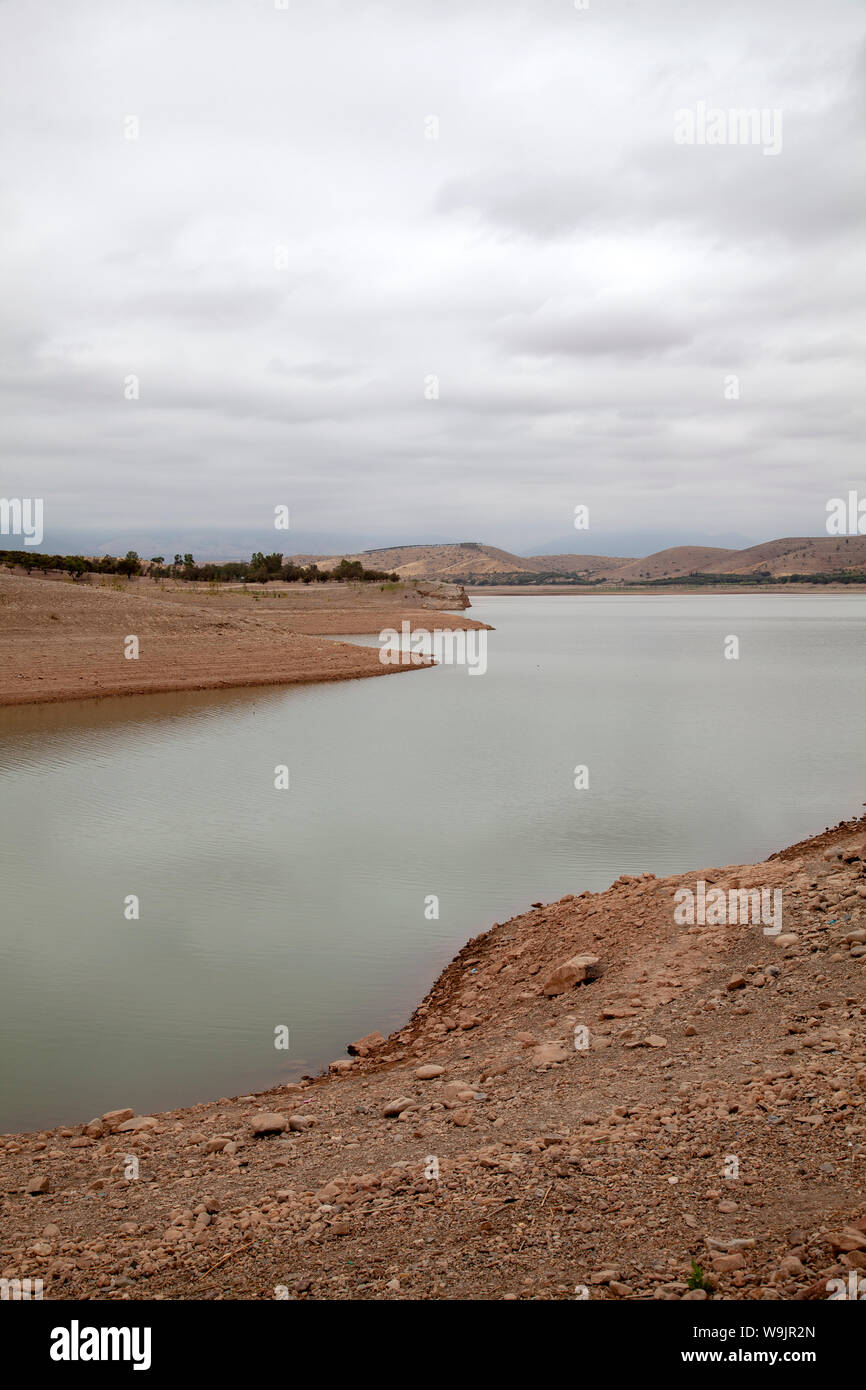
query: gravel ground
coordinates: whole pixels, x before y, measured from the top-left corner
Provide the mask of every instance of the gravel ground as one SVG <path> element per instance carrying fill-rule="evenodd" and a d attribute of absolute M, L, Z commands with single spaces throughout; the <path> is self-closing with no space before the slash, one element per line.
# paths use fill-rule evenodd
<path fill-rule="evenodd" d="M 323 1076 L 265 1092 L 142 1118 L 123 1110 L 77 1126 L 0 1139 L 1 1268 L 4 1278 L 42 1278 L 49 1299 L 566 1299 L 826 1299 L 829 1279 L 866 1278 L 866 1037 L 866 821 L 848 822 L 765 863 L 703 870 L 677 877 L 623 876 L 604 893 L 568 897 L 493 928 L 461 950 L 406 1026 L 388 1039 L 372 1034 Z M 761 925 L 688 925 L 674 921 L 675 891 L 708 887 L 781 889 L 784 919 L 780 935 L 766 935 Z"/>

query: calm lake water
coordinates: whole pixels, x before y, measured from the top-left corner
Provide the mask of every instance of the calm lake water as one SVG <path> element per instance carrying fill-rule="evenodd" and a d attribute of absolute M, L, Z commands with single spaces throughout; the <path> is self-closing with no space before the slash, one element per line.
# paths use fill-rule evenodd
<path fill-rule="evenodd" d="M 606 886 L 622 872 L 668 872 L 757 858 L 860 811 L 865 787 L 866 598 L 853 595 L 570 596 L 481 598 L 471 614 L 492 624 L 485 676 L 446 666 L 380 679 L 292 689 L 153 696 L 0 711 L 0 866 L 3 914 L 0 989 L 0 1130 L 39 1128 L 129 1105 L 140 1113 L 261 1088 L 317 1069 L 342 1054 L 348 1041 L 376 1027 L 385 1033 L 404 1022 L 443 966 L 469 937 L 539 901 Z M 290 789 L 273 787 L 277 763 L 290 769 Z M 725 638 L 739 637 L 740 660 L 724 660 Z M 578 763 L 589 767 L 589 789 L 573 787 Z M 123 902 L 139 897 L 140 918 L 126 921 Z M 439 896 L 439 920 L 425 918 L 425 899 Z M 289 1051 L 273 1046 L 280 1025 L 289 1029 Z"/>

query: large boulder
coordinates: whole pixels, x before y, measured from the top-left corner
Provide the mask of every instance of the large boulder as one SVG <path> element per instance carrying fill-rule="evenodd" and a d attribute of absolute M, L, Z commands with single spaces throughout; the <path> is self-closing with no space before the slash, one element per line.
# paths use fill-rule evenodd
<path fill-rule="evenodd" d="M 570 958 L 558 966 L 542 986 L 542 994 L 549 996 L 559 995 L 566 992 L 578 984 L 598 978 L 600 957 L 589 954 L 581 954 Z"/>

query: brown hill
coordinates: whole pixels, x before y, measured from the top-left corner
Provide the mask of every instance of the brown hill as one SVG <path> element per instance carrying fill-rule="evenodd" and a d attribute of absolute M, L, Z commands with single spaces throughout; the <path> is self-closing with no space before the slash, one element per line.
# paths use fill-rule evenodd
<path fill-rule="evenodd" d="M 389 571 L 396 570 L 403 579 L 433 579 L 452 580 L 452 575 L 462 582 L 467 576 L 482 577 L 519 572 L 529 575 L 537 572 L 536 563 L 492 546 L 474 542 L 449 544 L 413 545 L 374 549 L 347 555 L 348 559 L 361 561 L 366 567 Z M 333 569 L 345 556 L 338 554 L 330 556 L 304 556 L 304 563 L 314 562 L 323 570 Z M 301 557 L 287 557 L 300 564 Z"/>
<path fill-rule="evenodd" d="M 602 573 L 630 563 L 628 559 L 600 555 L 578 554 L 561 554 L 528 557 L 523 563 L 536 572 L 549 573 L 574 574 L 587 577 L 594 577 Z"/>
<path fill-rule="evenodd" d="M 774 577 L 833 573 L 845 569 L 866 570 L 866 536 L 834 537 L 790 537 L 766 542 L 741 550 L 704 546 L 676 546 L 638 558 L 582 554 L 537 555 L 525 557 L 479 542 L 399 546 L 370 550 L 347 556 L 370 567 L 396 572 L 405 580 L 440 580 L 465 584 L 492 580 L 501 583 L 533 581 L 537 576 L 575 576 L 617 585 L 650 580 L 681 579 L 693 573 L 730 575 L 767 573 Z M 333 569 L 343 555 L 290 557 L 300 564 L 315 561 L 323 570 Z"/>
<path fill-rule="evenodd" d="M 626 583 L 641 579 L 658 579 L 675 578 L 697 572 L 718 573 L 724 563 L 737 557 L 741 552 L 722 548 L 698 546 L 679 546 L 660 551 L 643 558 L 639 558 L 629 561 L 611 561 L 609 567 L 599 571 L 599 576 L 620 583 Z"/>
<path fill-rule="evenodd" d="M 866 567 L 866 536 L 851 537 L 789 538 L 766 542 L 732 554 L 730 560 L 719 568 L 717 572 L 749 573 L 765 568 L 775 575 L 796 573 L 811 574 L 849 568 L 861 569 Z"/>

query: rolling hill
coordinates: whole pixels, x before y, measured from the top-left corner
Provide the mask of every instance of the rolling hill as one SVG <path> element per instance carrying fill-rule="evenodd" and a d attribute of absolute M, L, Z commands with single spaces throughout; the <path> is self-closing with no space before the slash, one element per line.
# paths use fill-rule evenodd
<path fill-rule="evenodd" d="M 677 546 L 640 558 L 577 554 L 562 554 L 525 557 L 479 542 L 398 546 L 364 551 L 348 556 L 371 568 L 395 571 L 406 580 L 443 580 L 465 584 L 558 582 L 576 579 L 613 586 L 653 581 L 680 581 L 692 574 L 783 578 L 792 575 L 825 575 L 847 570 L 863 571 L 866 581 L 866 536 L 834 537 L 780 538 L 740 550 L 701 546 Z M 286 557 L 327 570 L 337 566 L 343 555 Z"/>

